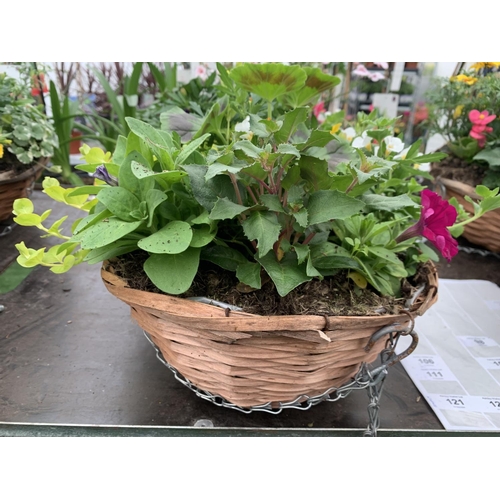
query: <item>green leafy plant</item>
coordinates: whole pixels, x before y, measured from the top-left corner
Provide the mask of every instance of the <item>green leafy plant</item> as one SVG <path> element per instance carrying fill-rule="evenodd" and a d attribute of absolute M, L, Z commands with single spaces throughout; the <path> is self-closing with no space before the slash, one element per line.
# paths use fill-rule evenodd
<path fill-rule="evenodd" d="M 24 93 L 24 88 L 20 86 L 16 79 L 9 77 L 5 74 L 0 74 L 0 134 L 4 139 L 4 144 L 9 152 L 16 157 L 19 162 L 27 166 L 31 165 L 39 159 L 52 156 L 58 144 L 57 138 L 52 124 L 39 106 L 34 105 L 34 100 Z M 4 152 L 3 162 L 6 158 Z"/>
<path fill-rule="evenodd" d="M 158 67 L 154 63 L 148 62 L 148 66 L 157 86 L 157 91 L 154 96 L 154 102 L 147 106 L 138 110 L 137 117 L 158 128 L 161 126 L 160 116 L 171 110 L 174 122 L 178 114 L 190 114 L 195 120 L 203 117 L 212 107 L 218 98 L 219 87 L 214 83 L 218 73 L 214 72 L 204 78 L 196 77 L 184 84 L 177 81 L 177 64 L 164 63 L 163 68 Z"/>
<path fill-rule="evenodd" d="M 115 148 L 119 135 L 126 136 L 130 131 L 126 118 L 131 117 L 135 117 L 137 113 L 139 98 L 139 84 L 144 63 L 138 62 L 133 65 L 132 71 L 130 75 L 124 75 L 121 84 L 124 93 L 120 93 L 120 89 L 113 88 L 107 78 L 99 68 L 95 67 L 92 68 L 93 73 L 104 90 L 110 109 L 109 114 L 105 116 L 93 110 L 83 115 L 86 123 L 74 123 L 75 128 L 84 133 L 84 137 L 98 140 L 107 151 L 111 151 Z"/>
<path fill-rule="evenodd" d="M 57 201 L 86 210 L 88 214 L 73 224 L 70 237 L 63 234 L 64 218 L 45 228 L 46 213 L 37 216 L 32 205 L 22 198 L 13 206 L 17 224 L 36 226 L 48 234 L 62 238 L 63 244 L 48 249 L 29 249 L 23 243 L 17 244 L 21 266 L 43 265 L 61 273 L 80 262 L 95 263 L 140 250 L 148 253 L 143 269 L 152 282 L 165 293 L 180 294 L 188 290 L 201 265 L 207 261 L 233 273 L 242 284 L 257 290 L 270 278 L 281 297 L 302 284 L 344 271 L 357 287 L 371 287 L 383 295 L 399 296 L 402 280 L 416 274 L 419 264 L 438 257 L 422 238 L 423 233 L 448 260 L 459 250 L 448 230 L 455 224 L 456 209 L 415 182 L 417 162 L 443 158 L 441 153 L 419 157 L 419 143 L 405 149 L 400 139 L 393 137 L 393 121 L 371 115 L 359 121 L 360 144 L 355 147 L 343 129 L 336 133 L 312 127 L 311 109 L 302 102 L 318 99 L 324 86 L 316 86 L 316 96 L 303 87 L 309 73 L 296 65 L 249 64 L 220 75 L 229 96 L 245 92 L 246 98 L 258 96 L 264 100 L 259 112 L 234 125 L 231 121 L 219 144 L 212 141 L 212 133 L 223 132 L 208 118 L 191 138 L 183 142 L 178 133 L 156 128 L 131 116 L 126 118 L 129 134 L 119 137 L 113 154 L 85 146 L 81 151 L 87 163 L 78 167 L 94 175 L 96 185 L 64 189 L 53 179 L 44 179 L 44 192 Z M 482 187 L 477 216 L 500 205 L 500 196 Z M 329 162 L 340 148 L 344 152 L 342 162 Z M 287 95 L 288 109 L 281 113 L 282 106 Z M 459 228 L 468 222 L 465 217 L 459 221 Z"/>
<path fill-rule="evenodd" d="M 70 100 L 67 95 L 61 99 L 54 83 L 50 81 L 50 97 L 54 128 L 57 134 L 58 140 L 58 147 L 54 149 L 52 157 L 53 167 L 53 171 L 59 171 L 63 182 L 75 185 L 80 185 L 84 183 L 73 170 L 70 160 L 70 144 L 73 139 L 72 132 L 75 127 L 75 118 L 80 115 L 78 103 Z"/>
<path fill-rule="evenodd" d="M 500 73 L 490 72 L 496 66 L 491 66 L 488 72 L 484 71 L 485 65 L 498 65 L 498 63 L 476 63 L 473 69 L 449 79 L 437 79 L 426 95 L 429 109 L 429 116 L 425 123 L 428 128 L 429 133 L 438 133 L 444 136 L 448 142 L 447 147 L 452 154 L 468 163 L 473 163 L 483 167 L 484 173 L 483 183 L 492 188 L 500 185 L 500 122 L 498 118 L 500 111 L 498 100 L 500 93 Z M 487 114 L 491 118 L 484 126 L 475 119 L 474 112 L 478 115 Z"/>

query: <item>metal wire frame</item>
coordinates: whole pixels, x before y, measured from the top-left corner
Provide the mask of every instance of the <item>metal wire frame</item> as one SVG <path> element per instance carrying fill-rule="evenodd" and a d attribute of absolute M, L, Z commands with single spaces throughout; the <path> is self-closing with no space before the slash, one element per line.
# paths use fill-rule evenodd
<path fill-rule="evenodd" d="M 368 428 L 364 431 L 364 436 L 371 436 L 375 437 L 380 426 L 379 410 L 380 406 L 380 399 L 385 379 L 388 372 L 388 367 L 404 358 L 414 350 L 418 342 L 418 336 L 413 330 L 413 321 L 408 329 L 401 329 L 399 323 L 384 327 L 373 334 L 365 349 L 370 350 L 372 345 L 381 337 L 389 335 L 385 347 L 380 356 L 381 365 L 370 370 L 364 362 L 357 373 L 350 382 L 340 387 L 331 387 L 322 393 L 313 396 L 301 395 L 292 401 L 271 404 L 271 402 L 246 408 L 231 403 L 221 396 L 199 388 L 184 376 L 174 367 L 167 362 L 147 332 L 143 331 L 145 336 L 154 348 L 158 359 L 168 368 L 172 371 L 176 379 L 191 390 L 199 397 L 218 406 L 236 410 L 246 414 L 258 411 L 262 411 L 272 414 L 279 414 L 285 409 L 306 410 L 322 402 L 334 402 L 347 397 L 352 391 L 364 389 L 368 391 L 369 401 L 367 409 L 369 418 Z M 395 351 L 400 335 L 412 335 L 412 343 L 407 350 L 396 356 Z"/>

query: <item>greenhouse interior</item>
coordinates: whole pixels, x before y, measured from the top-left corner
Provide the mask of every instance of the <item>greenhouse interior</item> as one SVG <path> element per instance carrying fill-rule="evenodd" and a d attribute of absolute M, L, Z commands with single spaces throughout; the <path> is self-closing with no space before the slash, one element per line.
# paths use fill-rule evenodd
<path fill-rule="evenodd" d="M 500 62 L 0 62 L 0 436 L 149 436 L 153 437 L 266 436 L 336 437 L 500 436 Z"/>

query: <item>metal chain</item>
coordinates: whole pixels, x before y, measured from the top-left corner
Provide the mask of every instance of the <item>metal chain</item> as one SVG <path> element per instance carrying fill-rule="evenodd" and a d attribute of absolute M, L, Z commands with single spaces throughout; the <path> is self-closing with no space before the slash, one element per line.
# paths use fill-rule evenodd
<path fill-rule="evenodd" d="M 363 435 L 369 437 L 376 437 L 378 428 L 380 427 L 380 419 L 379 414 L 380 404 L 380 400 L 387 370 L 384 371 L 384 376 L 377 381 L 373 380 L 371 382 L 367 387 L 367 389 L 370 401 L 368 405 L 369 424 Z M 370 377 L 371 373 L 367 371 L 367 376 Z"/>
<path fill-rule="evenodd" d="M 370 371 L 364 362 L 352 381 L 340 387 L 332 387 L 320 394 L 312 397 L 307 395 L 298 396 L 295 400 L 284 403 L 280 402 L 274 408 L 270 402 L 265 404 L 244 408 L 229 402 L 224 398 L 197 387 L 167 362 L 148 334 L 143 330 L 145 336 L 155 350 L 157 358 L 168 368 L 172 371 L 176 379 L 191 390 L 199 397 L 218 406 L 236 410 L 246 414 L 257 411 L 261 411 L 273 414 L 279 414 L 285 409 L 306 410 L 322 402 L 334 402 L 345 398 L 354 390 L 368 389 L 370 401 L 368 406 L 369 424 L 363 436 L 376 436 L 380 424 L 379 413 L 379 402 L 383 384 L 387 373 L 387 366 L 384 364 Z M 392 345 L 383 351 L 383 355 L 388 359 L 388 353 L 392 350 Z"/>

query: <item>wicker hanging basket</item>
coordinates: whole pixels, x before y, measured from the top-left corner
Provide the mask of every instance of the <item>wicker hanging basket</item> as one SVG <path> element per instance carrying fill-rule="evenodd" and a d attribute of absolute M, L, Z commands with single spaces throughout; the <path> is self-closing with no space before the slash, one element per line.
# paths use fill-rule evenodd
<path fill-rule="evenodd" d="M 294 400 L 304 395 L 314 397 L 336 387 L 340 387 L 357 373 L 363 363 L 373 363 L 386 345 L 387 335 L 379 337 L 369 351 L 365 349 L 373 334 L 386 325 L 400 324 L 403 331 L 411 323 L 413 316 L 423 314 L 437 299 L 438 276 L 434 267 L 429 271 L 428 285 L 407 312 L 401 314 L 360 317 L 346 317 L 305 315 L 301 316 L 261 316 L 240 312 L 166 295 L 140 291 L 129 288 L 124 280 L 114 274 L 112 265 L 105 261 L 101 274 L 104 284 L 113 295 L 130 305 L 132 316 L 152 340 L 168 363 L 198 388 L 223 397 L 229 402 L 244 408 L 270 403 L 274 406 Z"/>
<path fill-rule="evenodd" d="M 496 209 L 485 214 L 480 218 L 464 226 L 463 237 L 472 243 L 479 245 L 493 252 L 500 252 L 500 209 Z M 458 181 L 437 177 L 436 183 L 441 195 L 448 199 L 455 197 L 460 204 L 472 215 L 474 211 L 472 204 L 465 200 L 466 195 L 475 200 L 479 199 L 473 187 Z"/>
<path fill-rule="evenodd" d="M 20 174 L 14 177 L 2 180 L 0 180 L 0 222 L 9 219 L 12 215 L 13 204 L 16 199 L 21 198 L 29 198 L 36 180 L 38 178 L 44 167 L 48 162 L 48 158 L 44 158 L 39 161 Z"/>

